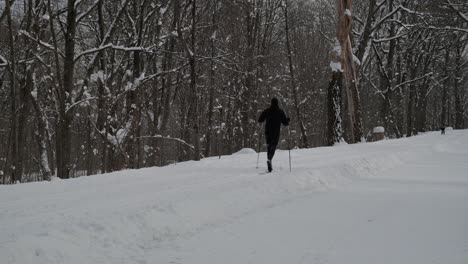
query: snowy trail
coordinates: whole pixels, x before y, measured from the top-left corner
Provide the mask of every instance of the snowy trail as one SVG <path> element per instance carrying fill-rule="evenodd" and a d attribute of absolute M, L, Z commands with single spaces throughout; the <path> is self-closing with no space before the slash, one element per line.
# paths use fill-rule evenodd
<path fill-rule="evenodd" d="M 434 133 L 412 138 L 374 143 L 293 151 L 293 173 L 288 172 L 287 151 L 280 151 L 275 158 L 275 173 L 261 174 L 264 169 L 255 170 L 256 153 L 250 153 L 207 159 L 200 162 L 187 162 L 168 167 L 143 169 L 48 183 L 36 183 L 13 186 L 0 186 L 0 263 L 234 263 L 314 263 L 318 264 L 353 263 L 468 263 L 468 131 L 455 131 L 444 136 Z"/>
<path fill-rule="evenodd" d="M 156 253 L 155 258 L 161 258 L 168 263 L 271 263 L 443 263 L 466 263 L 468 259 L 468 207 L 466 203 L 468 196 L 468 152 L 463 155 L 456 146 L 457 141 L 442 140 L 432 147 L 445 146 L 444 150 L 425 153 L 426 148 L 417 144 L 411 146 L 422 148 L 420 155 L 412 161 L 376 177 L 363 177 L 341 189 L 325 193 L 312 193 L 248 216 L 229 226 L 213 229 L 193 239 L 184 242 L 182 248 L 187 249 L 184 255 L 170 250 L 162 256 Z M 200 250 L 200 241 L 209 250 Z"/>

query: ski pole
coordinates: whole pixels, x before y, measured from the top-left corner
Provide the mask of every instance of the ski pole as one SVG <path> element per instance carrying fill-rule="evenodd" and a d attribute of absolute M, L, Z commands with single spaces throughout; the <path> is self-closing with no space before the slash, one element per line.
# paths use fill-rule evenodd
<path fill-rule="evenodd" d="M 288 142 L 289 158 L 289 169 L 291 173 L 291 153 L 290 138 L 290 128 L 288 124 Z"/>
<path fill-rule="evenodd" d="M 290 137 L 291 139 L 290 132 L 290 124 L 288 124 L 288 144 L 289 160 L 289 169 L 290 173 L 292 171 L 291 166 L 291 152 Z M 290 120 L 289 115 L 289 109 L 287 109 L 287 104 L 284 104 L 284 105 L 286 108 L 286 110 L 288 114 L 286 115 L 289 120 Z"/>
<path fill-rule="evenodd" d="M 258 141 L 257 154 L 258 152 L 257 157 L 257 163 L 256 167 L 258 170 L 259 161 L 260 151 L 261 137 L 261 133 L 258 133 L 259 135 Z"/>

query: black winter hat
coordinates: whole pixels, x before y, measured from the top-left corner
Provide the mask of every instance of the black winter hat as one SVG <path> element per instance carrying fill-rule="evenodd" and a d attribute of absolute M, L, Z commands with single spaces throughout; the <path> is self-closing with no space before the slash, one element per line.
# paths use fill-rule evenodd
<path fill-rule="evenodd" d="M 274 106 L 278 106 L 279 104 L 278 99 L 275 97 L 274 96 L 271 100 L 271 105 Z"/>

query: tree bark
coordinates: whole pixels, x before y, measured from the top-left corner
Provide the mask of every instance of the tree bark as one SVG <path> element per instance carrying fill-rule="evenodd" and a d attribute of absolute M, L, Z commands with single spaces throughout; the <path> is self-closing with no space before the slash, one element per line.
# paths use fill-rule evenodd
<path fill-rule="evenodd" d="M 9 168 L 11 177 L 11 183 L 21 182 L 21 173 L 19 169 L 20 163 L 20 152 L 18 148 L 18 139 L 17 108 L 17 97 L 16 60 L 16 53 L 14 41 L 14 36 L 13 25 L 12 21 L 10 1 L 8 0 L 6 2 L 5 11 L 7 19 L 8 29 L 8 40 L 10 51 L 10 61 L 8 65 L 8 69 L 10 73 L 10 80 L 11 114 L 10 125 L 11 123 L 10 140 L 11 164 Z M 7 164 L 8 167 L 8 161 Z"/>
<path fill-rule="evenodd" d="M 345 85 L 344 94 L 346 98 L 347 131 L 350 140 L 355 143 L 360 141 L 363 135 L 362 128 L 362 119 L 360 107 L 360 98 L 357 81 L 351 42 L 350 37 L 352 26 L 352 16 L 351 12 L 352 8 L 352 0 L 336 0 L 338 20 L 337 37 L 341 46 L 341 62 L 343 69 L 344 83 Z"/>
<path fill-rule="evenodd" d="M 450 74 L 449 70 L 450 56 L 450 50 L 448 49 L 446 50 L 445 59 L 446 78 L 445 80 L 442 89 L 442 96 L 441 107 L 442 109 L 440 122 L 440 126 L 444 127 L 449 125 L 448 122 L 448 92 L 450 81 L 450 77 L 449 79 Z"/>
<path fill-rule="evenodd" d="M 333 146 L 333 145 L 342 141 L 343 139 L 342 118 L 341 114 L 342 96 L 341 88 L 343 84 L 343 73 L 340 71 L 333 71 L 331 80 L 330 80 L 328 88 L 328 120 L 327 124 L 328 126 L 327 141 L 329 146 Z"/>
<path fill-rule="evenodd" d="M 463 89 L 461 84 L 462 76 L 462 51 L 464 47 L 459 44 L 457 48 L 457 53 L 455 59 L 455 78 L 454 82 L 455 116 L 455 129 L 464 129 L 464 115 L 465 111 L 463 102 L 465 97 L 465 93 Z"/>
<path fill-rule="evenodd" d="M 212 0 L 212 9 L 213 7 L 212 14 L 211 22 L 212 24 L 213 30 L 210 42 L 210 54 L 211 58 L 210 63 L 209 98 L 208 113 L 207 129 L 205 151 L 205 156 L 207 157 L 211 155 L 213 128 L 214 101 L 215 81 L 215 73 L 214 58 L 216 54 L 215 47 L 215 42 L 216 34 L 218 29 L 216 25 L 216 18 L 217 0 Z"/>
<path fill-rule="evenodd" d="M 194 153 L 194 160 L 200 160 L 200 138 L 199 115 L 199 97 L 197 83 L 196 62 L 195 53 L 196 45 L 195 47 L 196 39 L 196 10 L 197 6 L 196 4 L 196 0 L 192 0 L 192 8 L 191 12 L 192 17 L 191 38 L 191 54 L 189 54 L 190 68 L 190 84 L 192 95 L 193 115 L 192 114 L 193 122 L 193 131 Z"/>
<path fill-rule="evenodd" d="M 59 89 L 58 96 L 59 115 L 57 124 L 56 143 L 57 172 L 57 176 L 63 179 L 66 179 L 70 177 L 70 170 L 72 169 L 71 158 L 71 127 L 73 119 L 73 111 L 69 111 L 68 107 L 72 105 L 72 92 L 74 87 L 75 45 L 76 17 L 75 0 L 68 0 L 67 5 L 67 15 L 64 42 L 65 40 L 65 51 L 63 67 L 63 85 L 62 89 Z"/>

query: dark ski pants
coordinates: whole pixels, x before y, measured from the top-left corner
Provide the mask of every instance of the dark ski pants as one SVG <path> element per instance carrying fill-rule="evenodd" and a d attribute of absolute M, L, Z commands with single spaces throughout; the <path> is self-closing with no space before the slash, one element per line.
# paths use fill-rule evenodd
<path fill-rule="evenodd" d="M 267 156 L 268 160 L 270 160 L 271 161 L 275 153 L 275 152 L 277 145 L 275 144 L 268 144 L 267 147 Z"/>

